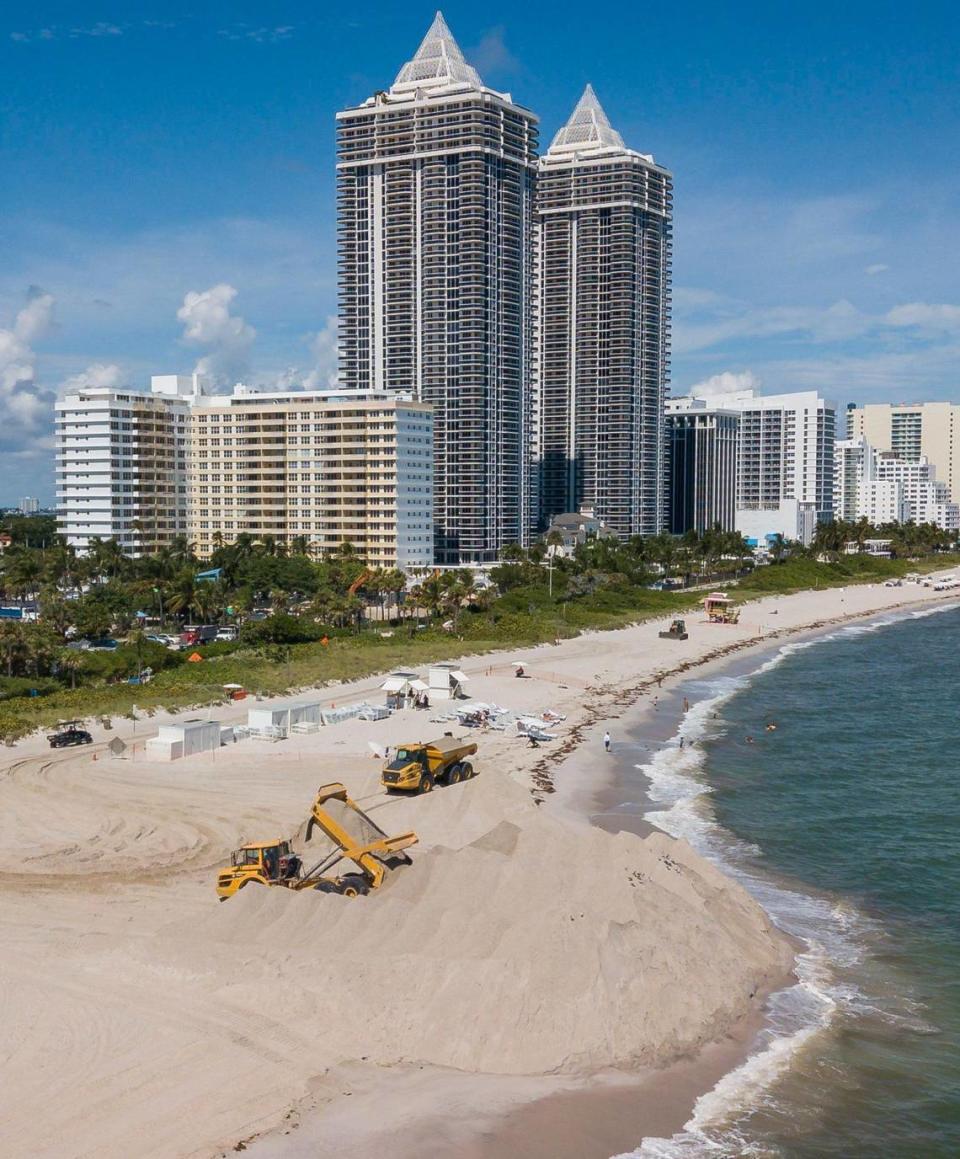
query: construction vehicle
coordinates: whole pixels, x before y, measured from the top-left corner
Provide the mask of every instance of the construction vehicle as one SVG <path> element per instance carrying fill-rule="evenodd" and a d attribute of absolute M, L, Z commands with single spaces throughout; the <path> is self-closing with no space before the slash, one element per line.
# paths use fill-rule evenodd
<path fill-rule="evenodd" d="M 674 619 L 671 623 L 669 629 L 658 632 L 659 638 L 670 639 L 685 640 L 689 638 L 687 633 L 684 620 L 680 619 Z"/>
<path fill-rule="evenodd" d="M 720 592 L 714 592 L 703 599 L 705 613 L 709 622 L 721 624 L 736 624 L 739 620 L 740 610 L 726 593 Z"/>
<path fill-rule="evenodd" d="M 418 842 L 418 836 L 412 831 L 389 837 L 350 797 L 341 783 L 332 783 L 319 788 L 308 822 L 305 838 L 308 843 L 317 829 L 323 836 L 326 847 L 322 859 L 304 872 L 302 860 L 292 849 L 289 842 L 281 839 L 246 844 L 232 854 L 231 865 L 218 871 L 216 891 L 222 901 L 251 884 L 300 890 L 311 889 L 353 897 L 366 894 L 382 885 L 388 870 L 411 862 L 404 850 Z M 341 861 L 352 862 L 355 869 L 340 875 L 333 872 Z"/>
<path fill-rule="evenodd" d="M 464 759 L 477 753 L 477 743 L 445 737 L 428 743 L 408 744 L 398 746 L 391 760 L 383 767 L 380 784 L 389 792 L 397 790 L 413 792 L 428 793 L 438 784 L 452 784 L 472 778 L 476 774 L 472 763 Z"/>

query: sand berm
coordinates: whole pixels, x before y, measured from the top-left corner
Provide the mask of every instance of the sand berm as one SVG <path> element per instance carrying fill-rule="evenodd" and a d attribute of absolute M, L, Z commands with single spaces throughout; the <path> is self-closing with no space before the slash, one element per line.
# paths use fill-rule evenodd
<path fill-rule="evenodd" d="M 528 712 L 549 707 L 567 715 L 556 740 L 535 751 L 512 734 L 479 732 L 478 778 L 422 797 L 386 797 L 368 742 L 395 744 L 444 729 L 410 709 L 381 722 L 352 721 L 274 745 L 251 742 L 171 764 L 151 763 L 140 749 L 112 758 L 104 743 L 116 734 L 134 740 L 129 720 L 97 732 L 93 748 L 51 754 L 41 736 L 23 740 L 0 760 L 0 915 L 5 945 L 0 964 L 0 1154 L 44 1157 L 214 1156 L 242 1148 L 261 1156 L 408 1154 L 488 1154 L 492 1118 L 533 1099 L 651 1076 L 715 1043 L 743 1041 L 770 990 L 788 980 L 793 950 L 748 895 L 682 843 L 656 831 L 644 837 L 590 827 L 570 793 L 553 793 L 558 773 L 586 793 L 602 785 L 605 756 L 598 736 L 628 705 L 657 693 L 657 677 L 814 624 L 932 598 L 927 589 L 862 587 L 749 604 L 739 627 L 722 628 L 691 620 L 688 642 L 660 641 L 655 623 L 464 663 L 474 696 Z M 298 842 L 317 785 L 341 779 L 387 831 L 417 830 L 414 864 L 393 874 L 386 888 L 364 899 L 251 888 L 221 905 L 214 894 L 214 871 L 242 841 L 294 835 Z M 323 692 L 337 704 L 376 694 L 379 679 Z M 514 659 L 524 660 L 530 679 L 512 677 Z M 141 720 L 136 740 L 154 730 Z"/>

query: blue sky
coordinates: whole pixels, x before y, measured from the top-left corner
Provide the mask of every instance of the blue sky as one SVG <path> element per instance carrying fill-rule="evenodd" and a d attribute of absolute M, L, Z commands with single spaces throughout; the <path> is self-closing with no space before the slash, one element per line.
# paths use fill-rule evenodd
<path fill-rule="evenodd" d="M 191 370 L 199 361 L 224 377 L 267 383 L 297 379 L 326 382 L 335 360 L 334 112 L 389 84 L 421 39 L 434 14 L 430 5 L 263 3 L 16 3 L 0 5 L 0 504 L 28 492 L 52 499 L 51 398 L 71 378 L 145 385 L 150 373 Z M 540 114 L 544 148 L 589 80 L 627 144 L 654 155 L 676 174 L 673 393 L 701 383 L 758 383 L 766 391 L 815 387 L 840 401 L 960 398 L 960 16 L 947 4 L 710 4 L 563 6 L 534 0 L 521 6 L 449 2 L 443 14 L 482 78 Z"/>

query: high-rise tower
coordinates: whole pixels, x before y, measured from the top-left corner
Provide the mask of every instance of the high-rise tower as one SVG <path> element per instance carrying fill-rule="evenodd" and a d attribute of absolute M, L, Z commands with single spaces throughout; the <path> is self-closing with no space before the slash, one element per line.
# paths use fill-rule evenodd
<path fill-rule="evenodd" d="M 505 94 L 488 89 L 469 65 L 439 12 L 419 49 L 390 88 L 337 115 L 339 299 L 342 385 L 408 391 L 435 408 L 435 525 L 438 563 L 493 561 L 504 543 L 525 540 L 537 513 L 529 452 L 532 434 L 533 195 L 536 176 L 537 118 Z"/>
<path fill-rule="evenodd" d="M 558 132 L 539 166 L 536 214 L 538 237 L 537 367 L 538 425 L 537 433 L 542 519 L 589 504 L 606 525 L 622 536 L 657 533 L 667 517 L 664 411 L 669 361 L 672 203 L 672 175 L 650 157 L 627 148 L 608 120 L 589 85 L 566 125 Z"/>

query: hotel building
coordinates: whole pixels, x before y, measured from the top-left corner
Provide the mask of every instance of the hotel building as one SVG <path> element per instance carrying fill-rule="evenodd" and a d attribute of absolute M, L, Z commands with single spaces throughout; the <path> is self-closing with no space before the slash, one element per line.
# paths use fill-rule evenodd
<path fill-rule="evenodd" d="M 815 391 L 760 396 L 754 389 L 708 396 L 709 407 L 739 414 L 735 528 L 749 539 L 760 541 L 775 535 L 809 544 L 818 522 L 833 519 L 834 456 L 836 405 L 819 397 Z M 700 400 L 686 398 L 671 402 L 672 414 L 694 409 Z"/>
<path fill-rule="evenodd" d="M 930 523 L 947 530 L 960 530 L 960 506 L 951 501 L 949 487 L 937 479 L 934 467 L 923 455 L 911 461 L 889 451 L 879 451 L 860 436 L 840 441 L 836 443 L 834 496 L 836 517 L 852 522 L 865 518 L 874 526 L 908 522 L 919 524 Z"/>
<path fill-rule="evenodd" d="M 627 148 L 589 86 L 539 162 L 536 205 L 537 251 L 537 451 L 541 485 L 541 524 L 588 504 L 604 524 L 622 537 L 660 532 L 668 512 L 663 412 L 668 378 L 672 208 L 672 176 L 651 157 Z"/>
<path fill-rule="evenodd" d="M 701 533 L 718 526 L 725 531 L 735 530 L 737 483 L 737 455 L 740 418 L 738 412 L 713 408 L 704 400 L 672 400 L 667 402 L 666 424 L 668 449 L 670 514 L 668 530 L 677 536 L 691 529 Z"/>
<path fill-rule="evenodd" d="M 61 533 L 81 552 L 93 536 L 117 539 L 126 551 L 137 554 L 151 551 L 185 534 L 202 557 L 243 533 L 287 544 L 303 540 L 312 554 L 323 555 L 350 541 L 360 557 L 375 566 L 425 567 L 433 561 L 432 490 L 433 434 L 431 408 L 392 392 L 295 391 L 261 392 L 238 386 L 232 395 L 205 395 L 195 378 L 169 376 L 153 378 L 151 395 L 107 388 L 81 389 L 57 402 L 58 513 Z"/>
<path fill-rule="evenodd" d="M 414 57 L 402 68 L 391 88 L 337 114 L 337 190 L 341 383 L 349 389 L 406 391 L 434 408 L 434 510 L 437 562 L 447 564 L 492 562 L 505 542 L 527 542 L 537 511 L 529 451 L 532 439 L 533 204 L 538 140 L 537 118 L 506 94 L 489 89 L 467 62 L 439 13 Z"/>
<path fill-rule="evenodd" d="M 922 456 L 932 465 L 937 479 L 949 488 L 951 499 L 960 501 L 960 405 L 944 402 L 929 402 L 913 404 L 871 404 L 847 407 L 847 438 L 863 438 L 874 450 L 890 452 L 907 462 L 918 462 Z"/>

